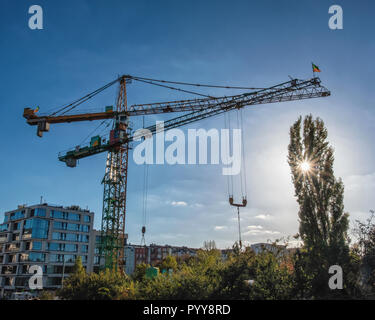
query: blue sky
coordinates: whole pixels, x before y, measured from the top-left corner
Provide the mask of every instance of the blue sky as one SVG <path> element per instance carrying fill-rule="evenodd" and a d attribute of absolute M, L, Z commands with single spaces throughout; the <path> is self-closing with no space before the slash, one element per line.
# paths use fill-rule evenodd
<path fill-rule="evenodd" d="M 170 80 L 231 85 L 266 87 L 288 80 L 288 75 L 299 78 L 311 77 L 311 60 L 321 68 L 321 79 L 333 94 L 328 98 L 261 106 L 244 110 L 248 195 L 248 207 L 242 211 L 243 240 L 252 243 L 294 234 L 298 231 L 297 205 L 286 159 L 289 127 L 301 115 L 311 114 L 323 118 L 328 128 L 329 140 L 335 149 L 335 172 L 345 183 L 345 208 L 351 215 L 351 220 L 366 218 L 369 209 L 374 208 L 373 199 L 375 187 L 373 83 L 375 43 L 373 33 L 375 26 L 373 15 L 375 8 L 373 1 L 216 1 L 37 1 L 18 1 L 2 0 L 0 9 L 1 51 L 0 104 L 2 111 L 0 126 L 3 145 L 0 161 L 0 212 L 12 210 L 19 204 L 38 204 L 41 194 L 48 203 L 86 206 L 96 213 L 96 227 L 100 226 L 103 190 L 100 182 L 104 173 L 105 154 L 82 160 L 77 168 L 72 169 L 57 161 L 57 152 L 79 144 L 98 124 L 92 123 L 56 125 L 41 139 L 35 135 L 35 128 L 28 126 L 22 117 L 23 108 L 39 105 L 42 112 L 74 100 L 114 79 L 121 73 Z M 146 242 L 200 247 L 204 240 L 215 240 L 219 247 L 229 247 L 237 238 L 236 214 L 227 201 L 226 178 L 221 175 L 221 166 L 150 166 L 148 214 Z M 142 212 L 143 168 L 131 162 L 129 172 L 127 230 L 130 242 L 139 243 L 141 238 Z M 186 96 L 166 90 L 132 84 L 128 88 L 128 104 L 178 99 Z M 328 28 L 328 9 L 331 4 L 340 4 L 344 12 L 344 29 L 333 31 Z M 28 29 L 28 7 L 34 4 L 40 4 L 44 11 L 44 30 Z M 223 128 L 224 122 L 221 115 L 184 128 Z M 110 91 L 91 102 L 87 106 L 100 107 L 115 103 L 115 90 Z M 207 91 L 212 95 L 229 94 L 216 89 Z M 148 117 L 145 124 L 151 124 L 159 117 Z M 135 128 L 140 125 L 142 119 L 134 119 Z"/>

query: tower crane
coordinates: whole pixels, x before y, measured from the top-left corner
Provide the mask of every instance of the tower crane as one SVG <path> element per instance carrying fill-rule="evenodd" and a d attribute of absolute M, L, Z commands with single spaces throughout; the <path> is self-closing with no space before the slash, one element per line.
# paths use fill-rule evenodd
<path fill-rule="evenodd" d="M 307 80 L 294 79 L 266 88 L 230 87 L 186 83 L 144 78 L 128 75 L 123 75 L 102 87 L 67 105 L 48 115 L 40 115 L 30 108 L 25 108 L 23 115 L 29 125 L 37 127 L 37 136 L 42 137 L 44 132 L 48 132 L 51 124 L 77 122 L 109 119 L 113 122 L 108 140 L 99 136 L 92 138 L 90 144 L 84 147 L 78 146 L 66 152 L 60 153 L 57 158 L 69 167 L 75 167 L 78 160 L 100 153 L 107 152 L 105 174 L 102 181 L 104 187 L 103 200 L 101 250 L 105 268 L 114 269 L 123 269 L 123 261 L 125 238 L 125 221 L 126 215 L 128 164 L 129 144 L 140 137 L 132 133 L 129 123 L 129 117 L 180 112 L 184 114 L 164 122 L 163 128 L 154 125 L 147 128 L 153 135 L 162 130 L 176 128 L 203 119 L 248 106 L 330 96 L 330 91 L 323 86 L 318 76 Z M 171 87 L 172 84 L 205 87 L 240 89 L 248 90 L 248 92 L 235 95 L 216 97 L 200 94 L 203 98 L 143 104 L 127 105 L 127 85 L 134 81 L 141 82 L 189 93 L 198 94 L 191 91 Z M 119 87 L 115 108 L 108 106 L 105 110 L 88 113 L 76 111 L 75 108 L 116 83 Z"/>

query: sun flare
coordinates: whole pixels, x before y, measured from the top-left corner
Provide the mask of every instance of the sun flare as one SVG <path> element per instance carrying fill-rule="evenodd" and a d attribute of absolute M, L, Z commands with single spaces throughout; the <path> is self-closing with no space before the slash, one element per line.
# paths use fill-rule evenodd
<path fill-rule="evenodd" d="M 302 172 L 307 173 L 309 171 L 310 171 L 311 166 L 309 162 L 305 161 L 303 161 L 302 163 L 301 161 L 300 167 L 302 171 Z"/>

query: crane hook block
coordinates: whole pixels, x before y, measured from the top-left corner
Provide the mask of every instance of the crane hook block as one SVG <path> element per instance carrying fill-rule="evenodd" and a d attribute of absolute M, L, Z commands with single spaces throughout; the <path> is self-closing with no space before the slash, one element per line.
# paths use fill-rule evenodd
<path fill-rule="evenodd" d="M 146 230 L 146 227 L 144 225 L 142 228 L 142 234 L 145 234 Z"/>

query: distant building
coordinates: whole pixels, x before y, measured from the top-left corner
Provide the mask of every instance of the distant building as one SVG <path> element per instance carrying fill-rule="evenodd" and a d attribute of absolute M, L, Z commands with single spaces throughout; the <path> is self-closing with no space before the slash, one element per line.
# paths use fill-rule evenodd
<path fill-rule="evenodd" d="M 20 206 L 16 209 L 5 213 L 4 221 L 0 226 L 0 294 L 18 290 L 28 290 L 30 277 L 29 268 L 34 265 L 40 266 L 43 272 L 43 289 L 55 289 L 61 287 L 62 279 L 72 272 L 72 268 L 78 256 L 81 257 L 84 268 L 90 273 L 95 265 L 96 252 L 94 247 L 95 233 L 93 229 L 94 213 L 76 206 L 66 207 L 41 204 L 30 206 Z"/>
<path fill-rule="evenodd" d="M 287 251 L 286 246 L 284 245 L 278 245 L 271 243 L 255 243 L 257 244 L 253 244 L 250 246 L 255 253 L 258 254 L 264 252 L 271 252 L 275 254 L 281 255 L 285 255 Z"/>
<path fill-rule="evenodd" d="M 176 246 L 150 244 L 149 246 L 133 245 L 130 244 L 125 247 L 125 269 L 126 273 L 130 275 L 134 272 L 136 266 L 141 263 L 145 263 L 154 266 L 161 262 L 165 258 L 170 255 L 178 258 L 182 258 L 191 256 L 195 256 L 199 249 L 189 248 L 184 246 L 180 247 Z"/>

